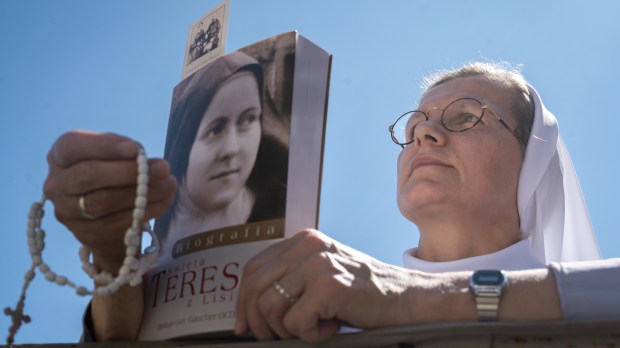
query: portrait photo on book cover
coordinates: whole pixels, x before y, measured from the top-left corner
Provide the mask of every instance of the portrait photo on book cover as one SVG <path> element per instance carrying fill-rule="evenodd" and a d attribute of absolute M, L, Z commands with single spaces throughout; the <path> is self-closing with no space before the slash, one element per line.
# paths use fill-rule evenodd
<path fill-rule="evenodd" d="M 285 213 L 288 164 L 294 60 L 294 41 L 270 39 L 215 59 L 177 85 L 174 90 L 164 156 L 169 162 L 172 174 L 176 177 L 179 185 L 173 206 L 156 220 L 155 231 L 164 244 L 163 253 L 168 255 L 175 241 L 200 233 L 237 225 L 284 218 Z"/>

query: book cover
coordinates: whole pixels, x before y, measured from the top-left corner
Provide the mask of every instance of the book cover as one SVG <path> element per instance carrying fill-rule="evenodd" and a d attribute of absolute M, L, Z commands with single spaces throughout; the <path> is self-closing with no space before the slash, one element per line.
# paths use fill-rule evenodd
<path fill-rule="evenodd" d="M 215 59 L 180 82 L 174 89 L 164 157 L 168 160 L 179 184 L 174 206 L 156 220 L 155 230 L 162 243 L 162 253 L 157 263 L 145 276 L 145 310 L 140 336 L 140 340 L 159 340 L 172 338 L 203 336 L 210 333 L 231 331 L 234 325 L 236 298 L 244 265 L 255 254 L 269 245 L 304 228 L 317 228 L 318 212 L 331 55 L 296 32 L 288 32 L 256 43 Z"/>

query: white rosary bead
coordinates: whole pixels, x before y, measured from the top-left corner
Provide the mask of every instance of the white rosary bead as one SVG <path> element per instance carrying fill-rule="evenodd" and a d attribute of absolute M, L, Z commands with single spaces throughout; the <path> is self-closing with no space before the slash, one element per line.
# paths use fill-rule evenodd
<path fill-rule="evenodd" d="M 106 296 L 111 294 L 110 290 L 106 287 L 99 287 L 93 290 L 93 295 L 98 296 Z"/>
<path fill-rule="evenodd" d="M 84 296 L 89 294 L 89 290 L 82 286 L 80 286 L 76 288 L 77 295 Z"/>
<path fill-rule="evenodd" d="M 145 213 L 145 209 L 143 208 L 136 208 L 133 212 L 133 216 L 132 216 L 134 220 L 141 220 L 143 217 Z"/>
<path fill-rule="evenodd" d="M 47 278 L 48 280 L 54 282 L 56 278 L 56 274 L 50 271 L 50 272 L 45 273 L 46 280 Z"/>
<path fill-rule="evenodd" d="M 83 246 L 79 248 L 79 252 L 80 260 L 84 262 L 88 262 L 90 255 L 90 250 L 87 248 Z"/>
<path fill-rule="evenodd" d="M 106 272 L 101 272 L 101 273 L 93 275 L 93 278 L 97 283 L 106 285 L 110 283 L 114 280 L 114 278 L 110 273 Z"/>
<path fill-rule="evenodd" d="M 130 274 L 131 270 L 127 265 L 123 265 L 119 270 L 119 275 L 124 276 Z"/>
<path fill-rule="evenodd" d="M 32 270 L 29 270 L 25 275 L 25 280 L 29 282 L 30 281 L 34 278 L 35 274 L 36 273 Z"/>
<path fill-rule="evenodd" d="M 107 286 L 109 290 L 113 293 L 117 292 L 121 285 L 117 282 L 112 282 Z"/>
<path fill-rule="evenodd" d="M 130 247 L 130 246 L 134 246 L 136 247 L 140 245 L 140 238 L 138 235 L 131 233 L 127 233 L 125 236 L 125 244 Z"/>
<path fill-rule="evenodd" d="M 144 174 L 140 174 L 138 175 L 138 179 L 137 181 L 138 185 L 148 185 L 148 175 Z"/>
<path fill-rule="evenodd" d="M 134 270 L 138 269 L 139 265 L 139 261 L 136 259 L 130 256 L 127 256 L 124 260 L 124 265 L 128 267 L 132 270 Z"/>
<path fill-rule="evenodd" d="M 43 263 L 42 262 L 39 266 L 39 270 L 40 268 L 41 272 L 46 273 L 49 271 L 49 266 L 47 264 Z"/>
<path fill-rule="evenodd" d="M 57 276 L 55 280 L 55 282 L 59 285 L 66 285 L 67 283 L 67 278 L 63 276 Z"/>
<path fill-rule="evenodd" d="M 137 254 L 138 248 L 135 246 L 128 246 L 126 249 L 126 255 L 129 256 L 133 256 Z"/>
<path fill-rule="evenodd" d="M 138 185 L 137 190 L 137 195 L 141 196 L 146 197 L 148 192 L 148 186 L 146 185 Z"/>
<path fill-rule="evenodd" d="M 36 255 L 32 256 L 32 259 L 33 265 L 37 266 L 41 264 L 42 262 L 42 260 L 40 256 L 39 255 Z"/>
<path fill-rule="evenodd" d="M 135 200 L 135 204 L 136 208 L 144 209 L 146 207 L 147 201 L 146 197 L 138 196 Z"/>
<path fill-rule="evenodd" d="M 142 283 L 142 276 L 135 276 L 129 281 L 129 285 L 133 287 L 134 287 Z"/>

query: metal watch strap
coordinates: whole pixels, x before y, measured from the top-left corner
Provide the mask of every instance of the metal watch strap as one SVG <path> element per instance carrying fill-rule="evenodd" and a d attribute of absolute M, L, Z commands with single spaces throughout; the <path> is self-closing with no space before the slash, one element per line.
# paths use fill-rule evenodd
<path fill-rule="evenodd" d="M 499 306 L 501 294 L 501 290 L 499 291 L 496 289 L 477 289 L 475 296 L 476 305 L 478 316 L 478 321 L 496 321 L 498 318 Z"/>

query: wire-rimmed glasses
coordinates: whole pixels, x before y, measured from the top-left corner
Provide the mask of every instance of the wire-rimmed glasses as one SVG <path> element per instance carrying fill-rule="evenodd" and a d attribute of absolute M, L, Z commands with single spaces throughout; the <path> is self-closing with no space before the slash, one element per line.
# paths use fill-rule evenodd
<path fill-rule="evenodd" d="M 415 110 L 409 111 L 399 116 L 395 123 L 389 126 L 389 130 L 391 135 L 392 140 L 403 148 L 407 145 L 415 142 L 415 128 L 422 122 L 428 121 L 431 111 L 438 110 L 442 111 L 441 118 L 441 123 L 444 128 L 452 132 L 462 132 L 471 129 L 479 123 L 484 115 L 486 109 L 507 129 L 516 137 L 520 144 L 522 143 L 521 138 L 515 131 L 511 129 L 503 119 L 490 109 L 490 107 L 473 98 L 460 98 L 450 103 L 443 110 L 436 107 L 432 107 L 427 111 Z"/>

